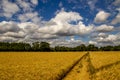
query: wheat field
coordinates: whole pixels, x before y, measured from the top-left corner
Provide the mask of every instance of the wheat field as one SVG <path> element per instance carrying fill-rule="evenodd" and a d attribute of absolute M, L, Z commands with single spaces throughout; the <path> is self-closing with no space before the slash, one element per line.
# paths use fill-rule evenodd
<path fill-rule="evenodd" d="M 117 62 L 118 61 L 120 61 L 120 52 L 110 51 L 106 52 L 108 51 L 105 52 L 105 51 L 101 52 L 90 52 L 90 56 L 92 63 L 96 69 L 97 68 L 104 66 L 105 65 L 106 65 Z"/>
<path fill-rule="evenodd" d="M 0 80 L 120 80 L 120 52 L 80 52 L 0 52 Z"/>
<path fill-rule="evenodd" d="M 74 52 L 61 52 L 63 53 L 59 52 L 43 52 L 45 53 L 41 52 L 0 52 L 0 80 L 55 80 L 59 79 L 62 75 L 63 74 L 67 71 L 72 64 L 84 54 L 84 52 L 72 53 Z"/>
<path fill-rule="evenodd" d="M 120 80 L 120 52 L 89 52 L 89 55 L 88 53 L 84 55 L 78 63 L 68 74 L 63 80 Z"/>
<path fill-rule="evenodd" d="M 95 69 L 95 73 L 91 75 L 92 79 L 93 80 L 120 80 L 120 52 L 117 52 L 112 51 L 108 52 L 91 52 L 90 55 L 91 61 Z"/>

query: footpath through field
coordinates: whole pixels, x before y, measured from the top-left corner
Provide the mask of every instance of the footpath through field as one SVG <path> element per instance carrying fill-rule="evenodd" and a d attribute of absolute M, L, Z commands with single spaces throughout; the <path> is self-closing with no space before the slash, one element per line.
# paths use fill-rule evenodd
<path fill-rule="evenodd" d="M 61 80 L 120 80 L 120 72 L 119 74 L 120 70 L 120 62 L 119 60 L 110 64 L 104 65 L 102 67 L 96 68 L 94 67 L 91 61 L 90 55 L 89 52 L 87 53 L 81 57 L 73 67 L 71 70 L 68 70 L 70 71 L 66 74 L 65 75 Z M 106 57 L 105 55 L 104 57 Z"/>
<path fill-rule="evenodd" d="M 76 64 L 75 66 L 74 64 L 74 66 L 68 74 L 66 74 L 66 76 L 61 80 L 90 80 L 90 75 L 92 72 L 94 68 L 91 63 L 90 58 L 90 57 L 89 53 L 86 53 L 85 55 L 80 58 L 80 59 Z"/>

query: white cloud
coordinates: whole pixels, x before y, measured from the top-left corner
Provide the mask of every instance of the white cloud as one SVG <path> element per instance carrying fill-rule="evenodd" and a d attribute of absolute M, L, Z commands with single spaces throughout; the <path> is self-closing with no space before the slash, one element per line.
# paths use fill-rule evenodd
<path fill-rule="evenodd" d="M 43 32 L 40 32 L 39 29 L 41 29 L 43 27 L 40 26 L 30 22 L 21 23 L 17 25 L 28 35 L 26 35 L 26 38 L 28 41 L 29 39 L 34 39 L 35 40 L 36 39 L 36 40 L 40 40 L 40 39 L 49 39 L 49 38 L 56 38 L 57 36 L 55 34 L 53 35 L 49 33 L 49 28 L 48 28 L 46 33 L 43 31 Z M 44 33 L 43 32 L 44 32 Z"/>
<path fill-rule="evenodd" d="M 18 31 L 20 32 L 7 32 L 2 35 L 8 37 L 20 38 L 23 38 L 27 35 L 22 31 Z"/>
<path fill-rule="evenodd" d="M 120 8 L 115 9 L 120 12 Z"/>
<path fill-rule="evenodd" d="M 41 22 L 41 18 L 39 17 L 37 12 L 26 12 L 28 13 L 20 14 L 18 18 L 21 22 L 25 22 L 29 21 L 37 24 Z"/>
<path fill-rule="evenodd" d="M 104 33 L 100 33 L 99 32 L 98 37 L 103 37 L 104 38 L 108 37 L 108 34 Z"/>
<path fill-rule="evenodd" d="M 17 17 L 16 19 L 20 21 L 18 24 L 18 22 L 6 21 L 0 22 L 0 41 L 13 41 L 17 42 L 21 41 L 25 42 L 40 41 L 46 41 L 50 42 L 53 46 L 57 45 L 70 46 L 76 46 L 84 43 L 86 43 L 81 40 L 77 40 L 72 37 L 77 35 L 81 38 L 79 39 L 85 38 L 89 38 L 89 36 L 95 32 L 96 34 L 88 43 L 97 45 L 102 43 L 102 44 L 106 43 L 111 44 L 111 43 L 115 44 L 119 43 L 120 37 L 119 37 L 120 35 L 118 34 L 110 34 L 105 32 L 109 32 L 114 31 L 114 26 L 112 26 L 106 25 L 106 24 L 95 27 L 94 25 L 90 24 L 86 26 L 83 22 L 82 23 L 83 18 L 79 13 L 70 11 L 71 12 L 66 12 L 63 7 L 60 11 L 58 11 L 56 12 L 56 16 L 51 19 L 48 21 L 43 21 L 40 16 L 40 14 L 36 11 L 34 9 L 38 4 L 38 0 L 29 0 L 31 1 L 25 0 L 16 0 L 15 2 L 11 2 L 7 0 L 1 0 L 0 2 L 0 10 L 3 12 L 0 12 L 0 16 L 5 17 L 6 17 L 10 20 L 12 16 Z M 102 23 L 106 22 L 108 18 L 110 15 L 111 14 L 104 11 L 99 11 L 96 16 L 94 20 L 94 22 L 98 23 Z M 92 0 L 94 1 L 89 1 L 85 3 L 88 4 L 91 10 L 94 10 L 95 8 L 95 3 L 98 1 L 96 0 Z M 120 23 L 120 15 L 119 13 L 111 23 L 114 24 Z M 69 2 L 70 3 L 74 2 L 74 4 L 78 4 L 76 0 L 68 0 Z M 62 7 L 63 6 L 62 2 L 60 2 L 58 7 Z M 44 3 L 45 3 L 49 0 L 40 0 Z M 70 40 L 66 40 L 65 41 L 66 37 L 71 37 Z M 115 0 L 114 4 L 118 4 L 115 2 L 119 2 L 119 0 Z M 85 8 L 86 4 L 84 7 L 81 8 Z M 64 38 L 62 41 L 61 38 Z M 80 7 L 79 5 L 76 6 Z M 91 3 L 94 2 L 93 4 Z M 118 10 L 119 12 L 119 7 Z M 117 31 L 119 31 L 118 29 Z"/>
<path fill-rule="evenodd" d="M 2 21 L 4 22 L 0 22 L 0 41 L 5 41 L 9 42 L 18 41 L 20 37 L 21 38 L 24 38 L 26 35 L 23 31 L 18 25 L 18 24 L 14 22 L 10 22 Z"/>
<path fill-rule="evenodd" d="M 56 46 L 60 46 L 73 47 L 78 46 L 82 44 L 86 44 L 86 43 L 80 40 L 73 40 L 75 41 L 70 40 L 58 39 L 53 39 L 55 40 L 48 41 L 51 45 L 52 47 Z"/>
<path fill-rule="evenodd" d="M 26 0 L 17 0 L 16 2 L 17 6 L 18 4 L 21 9 L 22 7 L 22 11 L 25 12 L 32 11 L 31 4 L 30 3 L 25 1 Z"/>
<path fill-rule="evenodd" d="M 120 0 L 116 0 L 112 3 L 116 6 L 119 6 L 120 4 Z"/>
<path fill-rule="evenodd" d="M 106 41 L 115 41 L 119 38 L 115 35 L 109 35 L 106 39 Z"/>
<path fill-rule="evenodd" d="M 112 34 L 111 36 L 111 34 L 109 35 L 105 38 L 104 37 L 100 37 L 96 38 L 98 42 L 105 43 L 113 43 L 118 40 L 118 37 L 117 36 Z"/>
<path fill-rule="evenodd" d="M 36 32 L 32 34 L 29 36 L 31 39 L 39 39 L 37 40 L 44 39 L 55 39 L 59 37 L 60 36 L 58 36 L 54 34 L 49 34 L 45 33 L 47 34 L 43 33 Z"/>
<path fill-rule="evenodd" d="M 29 22 L 24 22 L 26 23 L 19 23 L 18 25 L 22 30 L 28 34 L 30 34 L 36 32 L 39 28 L 39 26 L 33 23 Z"/>
<path fill-rule="evenodd" d="M 18 40 L 12 37 L 10 37 L 0 36 L 1 37 L 0 40 L 2 42 L 16 42 Z"/>
<path fill-rule="evenodd" d="M 120 23 L 120 13 L 114 18 L 116 19 L 113 19 L 111 23 L 114 24 Z"/>
<path fill-rule="evenodd" d="M 0 16 L 4 16 L 10 18 L 11 17 L 20 10 L 18 6 L 19 5 L 15 5 L 17 4 L 11 2 L 7 0 L 2 0 L 1 2 L 3 3 L 0 3 L 0 5 L 3 11 L 2 12 L 0 15 Z"/>
<path fill-rule="evenodd" d="M 90 43 L 94 42 L 93 43 L 95 42 L 97 46 L 101 46 L 112 45 L 119 45 L 120 44 L 119 40 L 120 42 L 120 34 L 111 34 L 99 33 L 98 36 L 92 38 L 92 41 L 89 41 L 89 43 L 92 42 Z"/>
<path fill-rule="evenodd" d="M 47 23 L 50 23 L 41 28 L 39 28 L 39 32 L 44 33 L 55 34 L 61 36 L 65 36 L 80 35 L 84 35 L 90 33 L 92 30 L 93 26 L 86 26 L 81 22 L 83 21 L 79 21 L 83 19 L 82 18 L 78 13 L 72 12 L 68 12 L 62 11 L 58 13 L 55 18 L 53 18 Z M 73 21 L 74 21 L 78 24 L 75 25 L 69 23 Z"/>
<path fill-rule="evenodd" d="M 95 41 L 91 41 L 90 39 L 89 44 L 97 45 L 96 44 L 98 43 Z"/>
<path fill-rule="evenodd" d="M 87 34 L 91 32 L 92 32 L 93 28 L 93 25 L 86 26 L 81 22 L 79 22 L 77 30 L 78 30 L 78 35 L 79 33 L 85 35 L 83 34 Z"/>
<path fill-rule="evenodd" d="M 114 27 L 113 26 L 109 26 L 105 24 L 103 25 L 99 25 L 101 26 L 96 27 L 96 31 L 101 32 L 110 32 L 114 30 Z"/>
<path fill-rule="evenodd" d="M 11 19 L 13 16 L 14 15 L 18 16 L 18 19 L 23 20 L 25 21 L 30 18 L 34 18 L 32 19 L 35 23 L 37 21 L 38 24 L 39 22 L 38 18 L 39 20 L 38 13 L 39 12 L 33 11 L 35 7 L 38 3 L 38 0 L 31 0 L 31 3 L 27 1 L 23 0 L 16 0 L 15 2 L 11 2 L 8 0 L 2 0 L 0 4 L 0 9 L 1 11 L 0 16 L 2 16 L 3 18 L 3 16 L 9 19 Z M 20 11 L 22 14 L 19 14 Z M 26 20 L 24 19 L 26 18 Z"/>
<path fill-rule="evenodd" d="M 78 13 L 74 12 L 70 12 L 60 11 L 60 12 L 56 14 L 56 16 L 49 21 L 44 23 L 45 24 L 39 25 L 34 23 L 33 21 L 31 22 L 26 22 L 26 21 L 31 19 L 32 20 L 33 20 L 33 18 L 39 15 L 36 13 L 29 13 L 31 12 L 22 15 L 20 15 L 25 17 L 21 18 L 21 21 L 24 21 L 20 23 L 10 22 L 9 22 L 3 21 L 5 22 L 0 22 L 0 26 L 5 26 L 0 29 L 1 34 L 0 35 L 2 38 L 0 40 L 3 41 L 19 41 L 17 42 L 21 41 L 28 42 L 35 41 L 48 40 L 52 40 L 62 38 L 68 36 L 70 37 L 76 35 L 83 36 L 90 33 L 92 31 L 93 27 L 92 25 L 88 26 L 86 26 L 81 22 L 82 18 Z M 78 40 L 79 41 L 75 40 L 71 39 L 73 40 L 63 41 L 63 43 L 59 42 L 58 44 L 56 42 L 56 45 L 60 44 L 62 45 L 73 46 L 78 45 L 78 42 L 80 45 L 82 41 Z M 74 21 L 76 22 L 76 24 L 72 24 L 69 22 L 71 22 Z"/>
<path fill-rule="evenodd" d="M 78 14 L 80 13 L 72 12 L 66 12 L 63 10 L 59 12 L 53 20 L 54 21 L 56 22 L 57 20 L 57 23 L 60 23 L 63 22 L 61 23 L 74 21 L 82 20 L 82 17 Z"/>
<path fill-rule="evenodd" d="M 102 23 L 106 22 L 107 19 L 110 15 L 111 14 L 103 11 L 99 11 L 96 16 L 94 20 L 94 22 L 98 23 Z"/>
<path fill-rule="evenodd" d="M 38 3 L 38 0 L 31 0 L 31 2 L 35 5 L 39 4 Z"/>
<path fill-rule="evenodd" d="M 0 33 L 12 32 L 16 32 L 20 31 L 20 29 L 17 25 L 17 24 L 13 22 L 9 22 L 3 21 L 1 22 L 0 23 Z"/>

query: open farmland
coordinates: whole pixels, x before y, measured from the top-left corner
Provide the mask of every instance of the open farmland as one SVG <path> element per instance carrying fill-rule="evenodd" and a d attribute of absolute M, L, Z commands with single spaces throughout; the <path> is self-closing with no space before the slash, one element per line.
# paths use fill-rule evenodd
<path fill-rule="evenodd" d="M 43 52 L 45 53 L 39 52 L 1 52 L 0 55 L 0 80 L 57 80 L 61 78 L 74 63 L 75 62 L 81 57 L 83 56 L 85 52 L 76 52 L 78 53 L 69 52 L 65 53 L 67 52 Z"/>
<path fill-rule="evenodd" d="M 91 77 L 92 79 L 93 80 L 120 80 L 120 52 L 116 52 L 112 51 L 110 52 L 91 52 L 90 57 L 91 57 L 91 61 L 95 69 L 94 75 L 93 73 Z"/>
<path fill-rule="evenodd" d="M 108 52 L 102 51 L 104 52 L 90 52 L 90 56 L 92 63 L 93 64 L 95 68 L 99 68 L 103 66 L 107 65 L 120 61 L 120 52 L 116 52 L 112 51 Z"/>
<path fill-rule="evenodd" d="M 120 80 L 120 52 L 88 52 L 90 53 L 86 53 L 83 57 L 82 55 L 81 59 L 75 67 L 74 65 L 74 67 L 66 76 L 63 80 Z"/>
<path fill-rule="evenodd" d="M 1 52 L 0 55 L 0 80 L 120 80 L 120 52 L 80 52 Z"/>

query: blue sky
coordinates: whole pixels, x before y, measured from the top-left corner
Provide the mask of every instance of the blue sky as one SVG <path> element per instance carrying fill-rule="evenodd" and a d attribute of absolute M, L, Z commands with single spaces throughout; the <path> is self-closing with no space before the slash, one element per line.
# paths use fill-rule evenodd
<path fill-rule="evenodd" d="M 120 0 L 0 0 L 0 41 L 9 42 L 28 42 L 45 41 L 49 42 L 52 46 L 60 45 L 67 46 L 76 46 L 82 44 L 93 44 L 99 46 L 112 45 L 116 45 L 120 44 Z"/>

